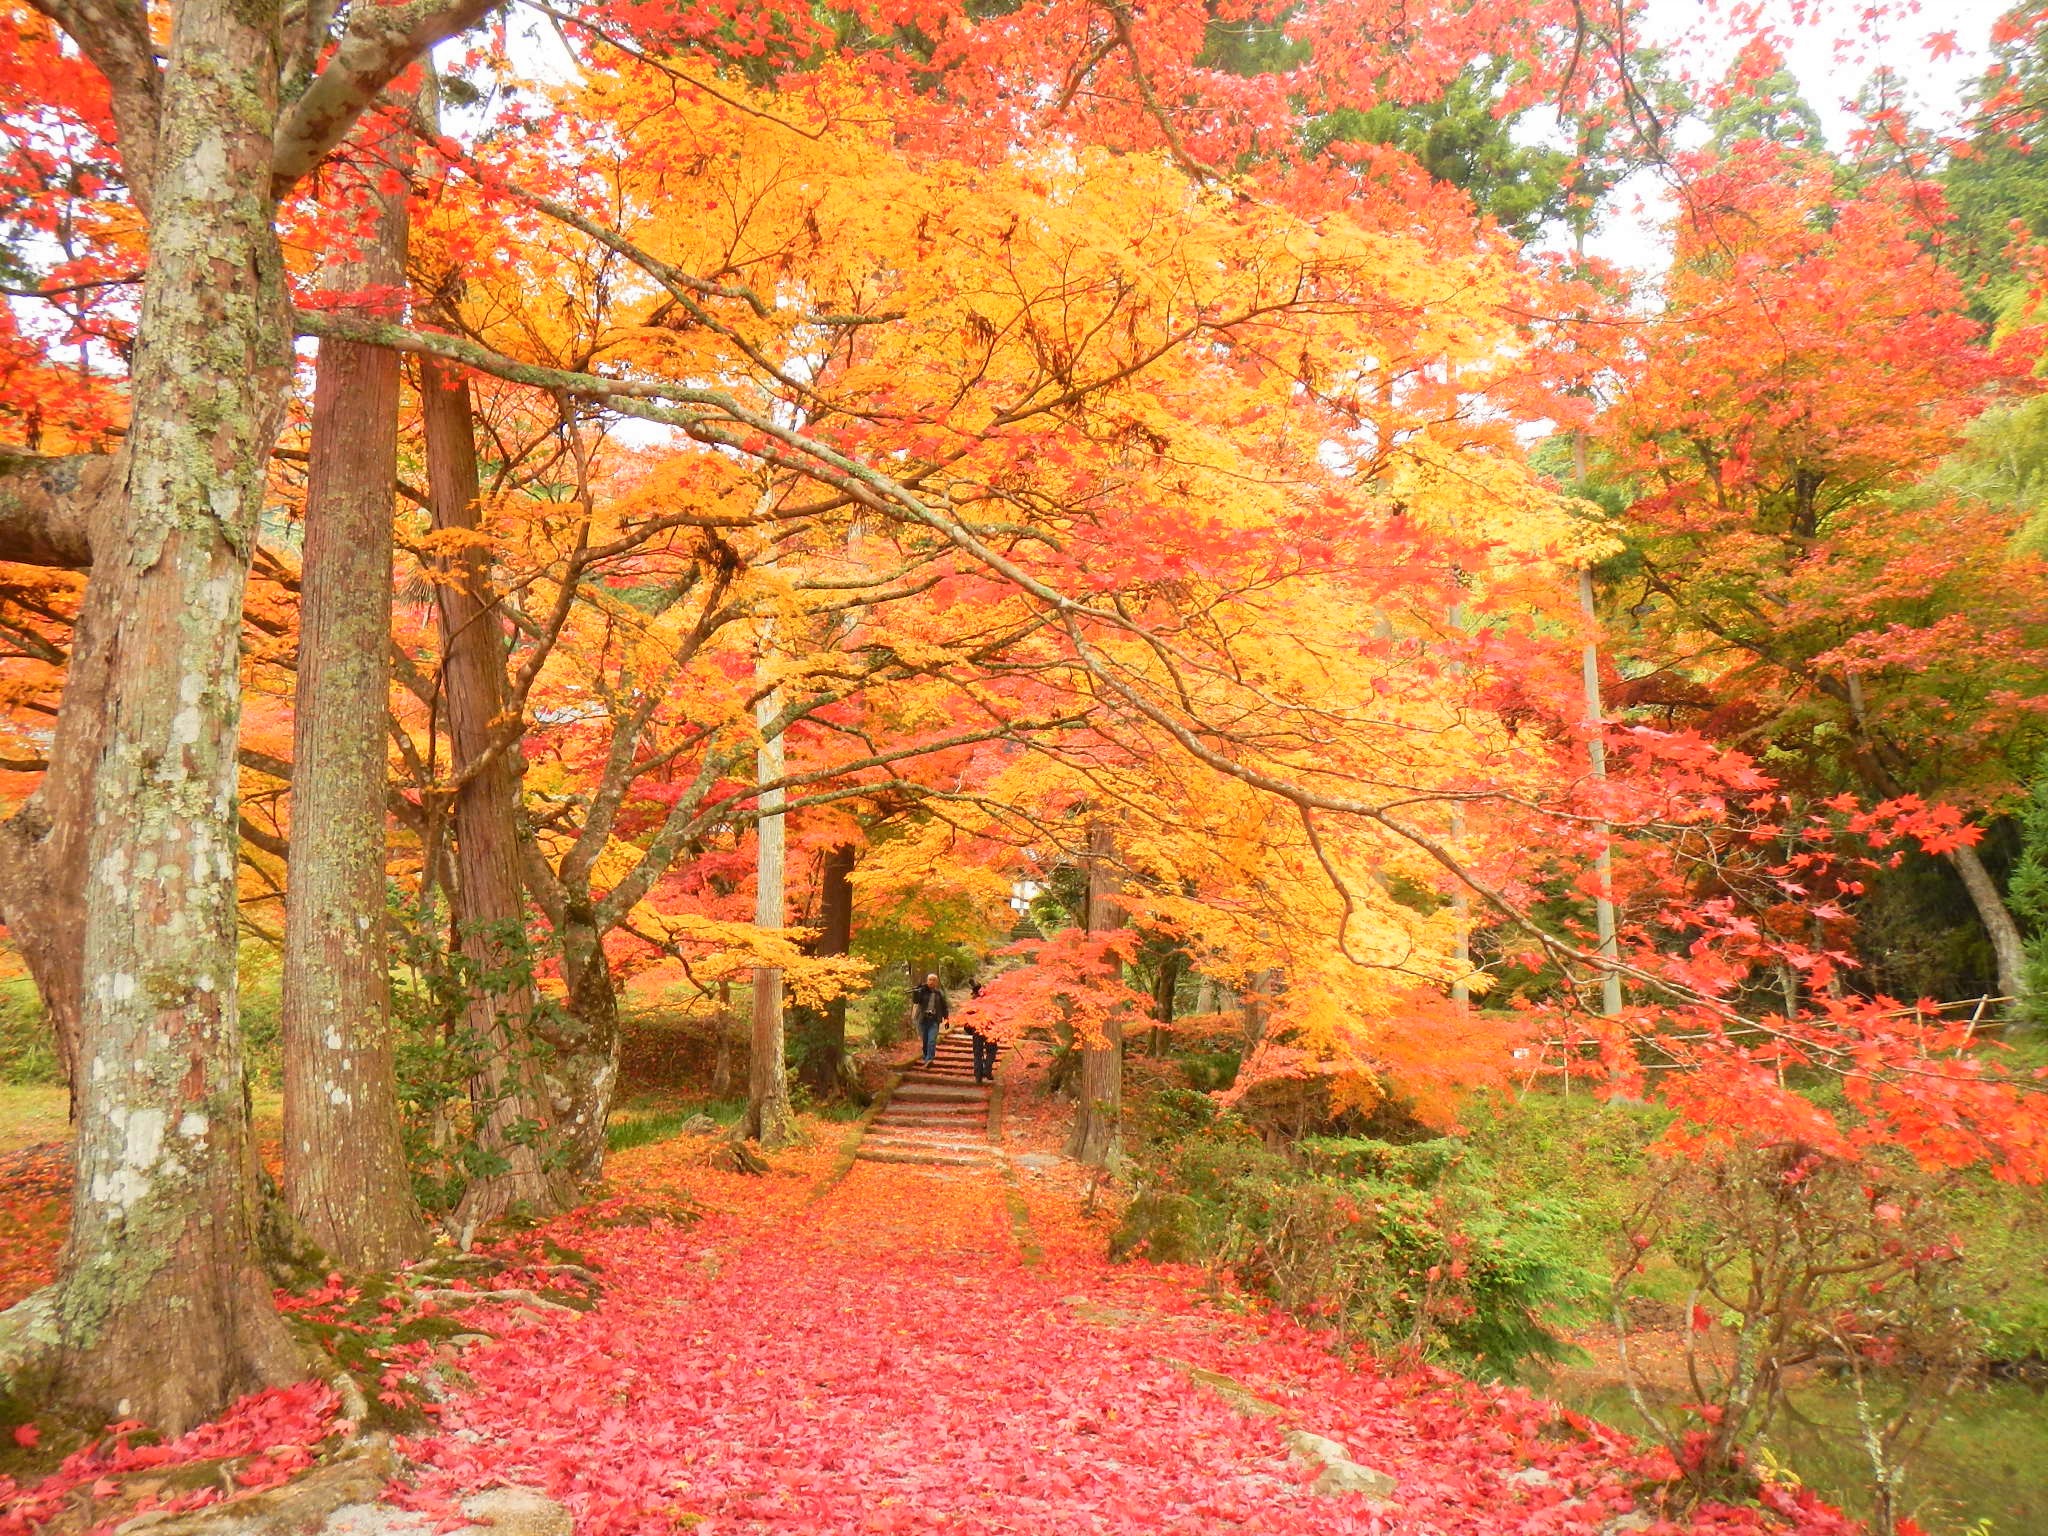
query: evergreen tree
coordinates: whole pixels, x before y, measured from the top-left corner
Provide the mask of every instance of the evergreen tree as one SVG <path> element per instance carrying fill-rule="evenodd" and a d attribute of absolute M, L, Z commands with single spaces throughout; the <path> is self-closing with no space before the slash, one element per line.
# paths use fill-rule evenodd
<path fill-rule="evenodd" d="M 2048 1024 L 2048 756 L 2044 756 L 2037 768 L 2027 800 L 2020 813 L 2021 853 L 2013 868 L 2008 896 L 2016 914 L 2030 929 L 2023 978 L 2022 1014 L 2037 1025 Z"/>
<path fill-rule="evenodd" d="M 1724 150 L 1737 143 L 1756 139 L 1793 148 L 1824 149 L 1825 141 L 1819 117 L 1801 93 L 1797 81 L 1774 50 L 1760 40 L 1751 44 L 1730 72 L 1723 99 L 1708 114 L 1714 148 Z"/>
<path fill-rule="evenodd" d="M 1952 217 L 1944 247 L 1946 260 L 1970 282 L 1973 314 L 1990 324 L 2010 317 L 2008 312 L 2024 299 L 2030 285 L 2014 271 L 2009 255 L 2015 222 L 2033 239 L 2048 238 L 2048 115 L 2048 33 L 2034 7 L 2023 5 L 2007 13 L 1994 29 L 1994 60 L 1974 97 L 1970 141 L 1952 157 L 1944 181 Z"/>

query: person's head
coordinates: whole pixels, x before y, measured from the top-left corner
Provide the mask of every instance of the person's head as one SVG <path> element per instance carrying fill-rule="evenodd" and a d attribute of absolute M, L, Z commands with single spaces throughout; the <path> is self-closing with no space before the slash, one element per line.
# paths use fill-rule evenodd
<path fill-rule="evenodd" d="M 939 977 L 937 973 L 929 973 L 925 979 L 925 985 L 929 987 L 936 987 L 939 982 Z"/>

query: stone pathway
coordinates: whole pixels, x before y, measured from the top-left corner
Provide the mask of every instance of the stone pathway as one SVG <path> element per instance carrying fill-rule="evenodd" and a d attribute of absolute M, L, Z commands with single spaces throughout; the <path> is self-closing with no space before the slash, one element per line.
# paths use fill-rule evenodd
<path fill-rule="evenodd" d="M 964 1030 L 949 1030 L 938 1043 L 933 1068 L 914 1066 L 904 1072 L 891 1098 L 865 1132 L 854 1156 L 863 1161 L 994 1170 L 1002 1168 L 1005 1158 L 991 1136 L 991 1087 L 973 1082 L 971 1046 Z"/>

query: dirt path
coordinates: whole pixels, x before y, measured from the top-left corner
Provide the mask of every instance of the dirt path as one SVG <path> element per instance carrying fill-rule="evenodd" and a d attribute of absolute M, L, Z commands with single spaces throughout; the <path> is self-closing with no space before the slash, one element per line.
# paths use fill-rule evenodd
<path fill-rule="evenodd" d="M 416 1499 L 444 1510 L 463 1493 L 498 1481 L 536 1486 L 569 1505 L 580 1533 L 1021 1533 L 1259 1531 L 1263 1536 L 1645 1530 L 1633 1489 L 1653 1466 L 1520 1391 L 1479 1388 L 1433 1372 L 1387 1375 L 1344 1368 L 1320 1340 L 1290 1325 L 1206 1302 L 1185 1277 L 1103 1262 L 1103 1233 L 1058 1180 L 1022 1181 L 995 1172 L 851 1162 L 820 1146 L 762 1180 L 697 1168 L 666 1170 L 661 1146 L 619 1159 L 612 1178 L 637 1193 L 667 1185 L 711 1208 L 697 1223 L 565 1230 L 603 1269 L 606 1300 L 587 1317 L 537 1320 L 464 1357 L 474 1387 L 447 1408 L 441 1434 L 408 1447 L 429 1469 Z M 1701 1531 L 1757 1528 L 1748 1510 L 1686 1526 Z M 1816 1515 L 1810 1533 L 1847 1529 Z"/>
<path fill-rule="evenodd" d="M 605 1198 L 505 1245 L 538 1285 L 559 1272 L 602 1288 L 594 1311 L 510 1299 L 459 1305 L 458 1293 L 436 1292 L 443 1328 L 391 1357 L 383 1385 L 405 1402 L 408 1380 L 436 1379 L 438 1429 L 400 1443 L 407 1470 L 385 1495 L 433 1518 L 405 1520 L 369 1506 L 365 1532 L 415 1536 L 461 1523 L 459 1505 L 485 1489 L 531 1488 L 568 1507 L 579 1536 L 850 1536 L 879 1531 L 958 1536 L 1253 1532 L 1263 1536 L 1479 1536 L 1777 1531 L 1846 1536 L 1851 1527 L 1803 1493 L 1773 1490 L 1774 1509 L 1712 1510 L 1658 1524 L 1672 1467 L 1528 1392 L 1342 1360 L 1332 1341 L 1213 1288 L 1201 1274 L 1106 1261 L 1108 1212 L 1091 1212 L 1087 1177 L 1054 1153 L 1062 1116 L 1032 1087 L 1043 1064 L 1015 1061 L 1006 1073 L 1005 1133 L 992 1156 L 961 1166 L 859 1160 L 863 1127 L 810 1120 L 813 1139 L 759 1177 L 725 1170 L 714 1137 L 676 1137 L 614 1156 Z M 0 1536 L 91 1527 L 102 1474 L 213 1459 L 244 1488 L 277 1483 L 333 1447 L 343 1405 L 324 1384 L 250 1398 L 159 1456 L 119 1445 L 73 1456 L 41 1491 L 0 1484 Z"/>

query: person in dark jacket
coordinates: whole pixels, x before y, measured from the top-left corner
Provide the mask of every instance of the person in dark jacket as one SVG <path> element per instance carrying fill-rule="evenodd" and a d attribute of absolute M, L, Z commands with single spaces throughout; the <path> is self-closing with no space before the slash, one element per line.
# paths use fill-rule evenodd
<path fill-rule="evenodd" d="M 997 1042 L 970 1024 L 967 1028 L 972 1051 L 974 1076 L 977 1083 L 992 1082 L 997 1050 Z M 980 981 L 976 979 L 969 982 L 971 995 L 978 1000 L 982 990 Z"/>
<path fill-rule="evenodd" d="M 947 994 L 940 985 L 938 974 L 927 974 L 924 984 L 915 989 L 912 996 L 914 1018 L 918 1028 L 922 1052 L 922 1065 L 929 1067 L 934 1063 L 938 1036 L 941 1025 L 949 1017 L 950 1009 Z"/>

